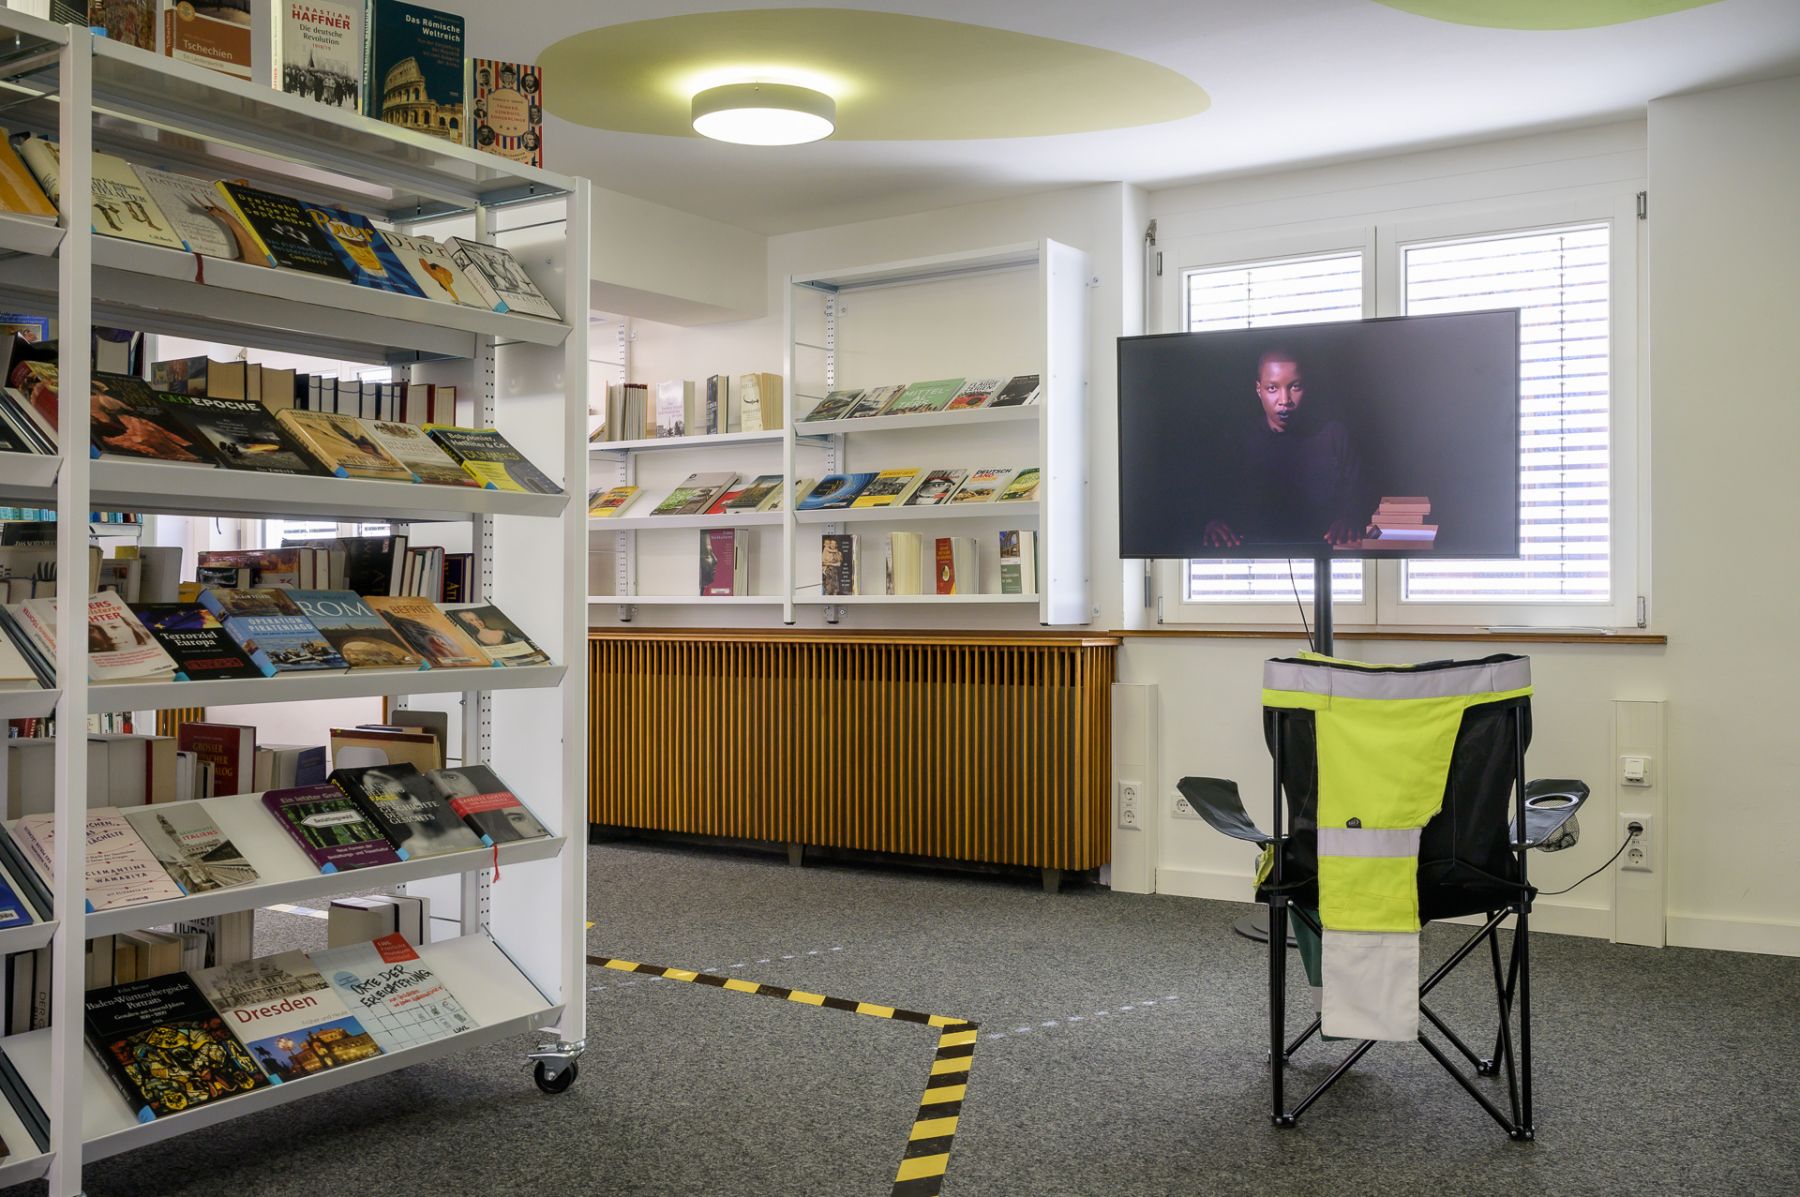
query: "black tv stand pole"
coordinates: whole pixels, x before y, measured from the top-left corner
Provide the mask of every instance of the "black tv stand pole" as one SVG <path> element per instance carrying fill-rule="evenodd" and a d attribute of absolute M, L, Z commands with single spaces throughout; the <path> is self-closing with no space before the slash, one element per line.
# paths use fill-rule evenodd
<path fill-rule="evenodd" d="M 1328 556 L 1314 559 L 1313 650 L 1323 655 L 1333 655 L 1332 584 L 1332 561 Z M 1260 907 L 1233 923 L 1233 932 L 1257 942 L 1268 942 L 1267 907 Z M 1290 944 L 1295 942 L 1291 929 L 1288 934 Z"/>

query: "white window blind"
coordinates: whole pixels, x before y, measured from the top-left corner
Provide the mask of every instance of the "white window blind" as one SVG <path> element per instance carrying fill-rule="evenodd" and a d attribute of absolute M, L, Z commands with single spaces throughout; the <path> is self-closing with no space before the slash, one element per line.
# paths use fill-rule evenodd
<path fill-rule="evenodd" d="M 1363 255 L 1358 252 L 1281 259 L 1191 271 L 1185 276 L 1186 330 L 1193 332 L 1360 319 L 1363 315 Z M 1306 603 L 1312 599 L 1313 564 L 1306 561 L 1289 562 L 1195 559 L 1186 563 L 1185 600 L 1191 603 L 1294 603 L 1296 592 Z M 1332 571 L 1333 599 L 1351 604 L 1363 600 L 1363 572 L 1361 562 L 1335 562 Z"/>
<path fill-rule="evenodd" d="M 1609 302 L 1609 227 L 1602 224 L 1408 246 L 1403 257 L 1404 311 L 1421 314 L 1513 307 L 1521 309 L 1521 561 L 1422 561 L 1405 563 L 1402 601 L 1446 603 L 1602 603 L 1610 601 L 1611 572 Z"/>

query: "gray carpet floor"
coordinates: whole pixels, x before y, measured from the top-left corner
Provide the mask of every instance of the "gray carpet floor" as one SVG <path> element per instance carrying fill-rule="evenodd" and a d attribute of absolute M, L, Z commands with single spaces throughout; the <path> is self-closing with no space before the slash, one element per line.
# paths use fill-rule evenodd
<path fill-rule="evenodd" d="M 1800 960 L 1677 950 L 1656 951 L 1548 935 L 1535 937 L 1538 1141 L 1512 1144 L 1417 1046 L 1380 1047 L 1289 1132 L 1267 1125 L 1262 949 L 1229 933 L 1243 906 L 1081 889 L 1047 897 L 1033 882 L 859 866 L 790 867 L 774 858 L 659 845 L 619 844 L 591 848 L 591 952 L 974 1019 L 983 1024 L 944 1192 L 968 1197 L 1316 1193 L 1345 1197 L 1421 1194 L 1792 1194 L 1800 1155 Z M 589 977 L 589 1049 L 578 1082 L 561 1097 L 538 1094 L 523 1063 L 526 1040 L 411 1069 L 93 1165 L 86 1175 L 91 1197 L 314 1194 L 709 1194 L 855 1197 L 887 1195 L 929 1069 L 935 1030 L 686 983 L 594 970 Z M 1442 1013 L 1491 1030 L 1491 991 L 1474 972 L 1440 989 Z M 321 921 L 269 914 L 262 933 L 265 950 L 322 943 Z M 1304 1051 L 1293 1083 L 1323 1076 L 1338 1048 Z M 1456 928 L 1427 929 L 1428 961 L 1460 941 Z"/>

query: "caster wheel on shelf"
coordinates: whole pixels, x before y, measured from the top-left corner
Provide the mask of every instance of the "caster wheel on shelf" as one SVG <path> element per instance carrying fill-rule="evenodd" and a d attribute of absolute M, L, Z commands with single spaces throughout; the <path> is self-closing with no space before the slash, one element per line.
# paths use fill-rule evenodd
<path fill-rule="evenodd" d="M 534 1079 L 537 1086 L 543 1093 L 553 1095 L 560 1094 L 569 1089 L 578 1076 L 578 1065 L 571 1060 L 559 1073 L 551 1076 L 544 1061 L 538 1061 L 534 1069 Z"/>

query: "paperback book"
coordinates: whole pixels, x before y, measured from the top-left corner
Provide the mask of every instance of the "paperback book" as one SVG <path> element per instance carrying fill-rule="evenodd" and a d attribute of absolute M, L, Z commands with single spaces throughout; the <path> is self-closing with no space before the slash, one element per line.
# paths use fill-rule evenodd
<path fill-rule="evenodd" d="M 97 684 L 145 682 L 174 680 L 175 663 L 131 611 L 120 595 L 110 592 L 92 595 L 88 600 L 88 680 Z M 53 661 L 55 652 L 56 597 L 25 599 L 13 613 L 17 620 Z"/>
<path fill-rule="evenodd" d="M 849 507 L 853 501 L 877 476 L 874 472 L 835 474 L 824 476 L 797 505 L 797 510 L 802 511 L 843 508 Z"/>
<path fill-rule="evenodd" d="M 1005 381 L 1001 377 L 972 379 L 966 380 L 962 386 L 946 406 L 945 410 L 961 410 L 977 408 L 987 405 L 997 388 Z"/>
<path fill-rule="evenodd" d="M 92 912 L 181 897 L 184 892 L 166 872 L 117 807 L 99 807 L 86 812 L 85 879 L 86 910 Z M 16 841 L 45 883 L 54 884 L 55 814 L 49 813 L 22 815 L 11 828 Z"/>
<path fill-rule="evenodd" d="M 203 439 L 187 425 L 176 408 L 167 404 L 142 380 L 126 375 L 94 372 L 91 384 L 91 452 L 94 457 L 155 460 L 210 467 L 216 465 Z"/>
<path fill-rule="evenodd" d="M 778 474 L 758 475 L 732 499 L 725 503 L 725 511 L 753 511 L 764 510 L 772 495 L 777 501 L 785 476 Z"/>
<path fill-rule="evenodd" d="M 278 5 L 280 15 L 274 23 L 274 83 L 285 92 L 353 112 L 361 112 L 364 38 L 363 33 L 364 4 L 359 0 L 289 0 Z"/>
<path fill-rule="evenodd" d="M 943 410 L 963 388 L 965 381 L 962 377 L 913 383 L 881 413 L 887 415 L 916 414 Z"/>
<path fill-rule="evenodd" d="M 222 589 L 209 587 L 201 591 L 200 602 L 220 620 L 227 632 L 268 677 L 344 672 L 348 663 L 307 619 L 285 591 L 270 589 Z"/>
<path fill-rule="evenodd" d="M 193 979 L 233 1033 L 273 1082 L 282 1083 L 377 1056 L 383 1051 L 303 952 L 296 949 L 276 955 L 220 965 L 197 972 Z"/>
<path fill-rule="evenodd" d="M 783 427 L 783 379 L 781 375 L 769 372 L 757 372 L 740 375 L 736 381 L 736 402 L 739 412 L 739 427 L 742 432 L 773 431 Z"/>
<path fill-rule="evenodd" d="M 179 802 L 150 805 L 124 810 L 124 817 L 173 881 L 187 894 L 219 890 L 256 881 L 260 875 L 197 802 Z"/>
<path fill-rule="evenodd" d="M 91 155 L 92 171 L 90 204 L 92 232 L 127 239 L 179 250 L 187 247 L 126 161 L 113 155 L 96 152 Z M 46 196 L 60 207 L 60 156 L 57 143 L 33 135 L 19 143 L 19 154 Z"/>
<path fill-rule="evenodd" d="M 477 833 L 495 844 L 546 837 L 549 832 L 505 785 L 489 767 L 477 765 L 454 769 L 441 769 L 428 774 L 429 780 L 450 803 L 453 810 Z"/>
<path fill-rule="evenodd" d="M 844 413 L 841 419 L 852 419 L 865 418 L 888 414 L 888 409 L 907 389 L 903 386 L 894 385 L 873 388 L 863 391 Z"/>
<path fill-rule="evenodd" d="M 213 182 L 141 165 L 134 165 L 133 170 L 190 251 L 205 256 L 268 266 L 244 222 L 223 203 Z"/>
<path fill-rule="evenodd" d="M 539 470 L 493 428 L 470 428 L 428 423 L 424 429 L 444 452 L 480 484 L 490 489 L 527 493 L 560 494 L 562 489 Z"/>
<path fill-rule="evenodd" d="M 699 592 L 701 597 L 728 597 L 747 593 L 747 559 L 748 547 L 743 529 L 700 529 L 700 559 Z"/>
<path fill-rule="evenodd" d="M 860 491 L 850 505 L 856 508 L 891 506 L 903 500 L 907 492 L 920 477 L 919 469 L 905 468 L 879 471 L 873 479 Z"/>
<path fill-rule="evenodd" d="M 416 671 L 425 667 L 422 659 L 408 648 L 391 626 L 360 596 L 349 590 L 293 590 L 287 594 L 300 612 L 343 658 L 351 670 Z"/>
<path fill-rule="evenodd" d="M 704 513 L 737 479 L 737 474 L 725 472 L 692 473 L 653 509 L 652 515 L 696 515 Z"/>
<path fill-rule="evenodd" d="M 0 128 L 0 211 L 34 218 L 43 223 L 54 222 L 57 216 L 56 208 L 13 147 L 7 130 Z"/>
<path fill-rule="evenodd" d="M 640 488 L 634 485 L 623 485 L 592 492 L 589 497 L 588 514 L 590 518 L 613 518 L 619 516 L 640 494 Z"/>
<path fill-rule="evenodd" d="M 273 414 L 259 401 L 188 394 L 163 394 L 159 399 L 196 433 L 219 462 L 229 469 L 293 475 L 318 475 L 321 471 L 278 425 Z"/>
<path fill-rule="evenodd" d="M 456 625 L 497 665 L 507 667 L 548 665 L 551 657 L 540 648 L 502 611 L 491 604 L 469 604 L 443 607 L 452 623 Z"/>
<path fill-rule="evenodd" d="M 475 850 L 490 844 L 463 821 L 444 796 L 412 764 L 400 763 L 334 770 L 329 779 L 357 803 L 405 859 L 439 856 L 456 852 Z"/>
<path fill-rule="evenodd" d="M 394 932 L 367 942 L 311 953 L 311 961 L 385 1052 L 402 1050 L 475 1029 L 478 1024 L 436 976 L 401 933 Z"/>
<path fill-rule="evenodd" d="M 176 664 L 175 680 L 191 681 L 262 677 L 263 672 L 226 632 L 214 614 L 199 605 L 176 603 L 172 604 L 133 604 L 131 610 Z"/>
<path fill-rule="evenodd" d="M 307 205 L 307 212 L 351 281 L 359 286 L 422 298 L 423 292 L 408 270 L 367 218 L 359 214 L 320 205 Z"/>
<path fill-rule="evenodd" d="M 177 973 L 88 991 L 85 1004 L 85 1031 L 89 1043 L 119 1088 L 140 1123 L 257 1089 L 269 1080 L 187 973 Z"/>
<path fill-rule="evenodd" d="M 0 929 L 30 925 L 34 920 L 30 908 L 22 897 L 13 887 L 11 879 L 0 870 Z"/>
<path fill-rule="evenodd" d="M 322 784 L 266 791 L 261 801 L 321 872 L 327 874 L 358 868 L 394 863 L 402 859 L 380 830 L 346 793 L 333 784 Z"/>
<path fill-rule="evenodd" d="M 1019 530 L 1003 530 L 999 532 L 999 563 L 1000 593 L 1031 595 L 1037 593 L 1036 532 L 1031 529 Z"/>
<path fill-rule="evenodd" d="M 475 148 L 536 167 L 544 166 L 542 69 L 534 65 L 477 58 L 469 60 L 469 85 L 466 89 L 472 106 L 470 127 L 472 144 Z"/>
<path fill-rule="evenodd" d="M 1036 374 L 1012 376 L 998 389 L 988 403 L 990 407 L 1024 406 L 1034 404 L 1038 401 L 1040 389 L 1040 376 Z"/>
<path fill-rule="evenodd" d="M 365 82 L 365 114 L 389 124 L 460 144 L 464 143 L 464 20 L 461 16 L 394 0 L 371 0 L 368 11 L 368 38 L 362 75 Z"/>
<path fill-rule="evenodd" d="M 518 313 L 555 320 L 560 318 L 560 313 L 539 290 L 516 259 L 504 249 L 478 241 L 453 237 L 444 242 L 452 259 L 493 311 Z"/>
<path fill-rule="evenodd" d="M 858 574 L 858 538 L 852 534 L 828 534 L 821 537 L 821 592 L 826 596 L 847 596 L 860 594 Z"/>
<path fill-rule="evenodd" d="M 165 55 L 180 61 L 196 64 L 242 79 L 251 79 L 253 72 L 250 0 L 160 0 L 163 6 Z"/>
<path fill-rule="evenodd" d="M 383 481 L 415 482 L 413 472 L 392 457 L 369 433 L 361 420 L 354 416 L 335 413 L 285 409 L 276 414 L 276 418 L 281 427 L 309 452 L 326 470 L 338 477 Z"/>
<path fill-rule="evenodd" d="M 342 264 L 324 232 L 318 228 L 306 205 L 292 198 L 229 181 L 220 181 L 216 185 L 226 207 L 244 223 L 266 264 L 345 281 L 350 281 L 350 274 Z"/>
<path fill-rule="evenodd" d="M 477 645 L 431 600 L 412 596 L 370 595 L 364 601 L 381 616 L 409 647 L 433 669 L 491 667 L 493 662 L 486 652 Z"/>
<path fill-rule="evenodd" d="M 430 485 L 475 486 L 477 482 L 460 464 L 450 458 L 438 444 L 419 425 L 381 420 L 363 421 L 363 432 L 412 475 L 417 482 Z"/>
<path fill-rule="evenodd" d="M 1039 467 L 1028 467 L 1019 471 L 998 494 L 995 502 L 1027 501 L 1035 499 L 1038 491 L 1041 474 Z"/>
<path fill-rule="evenodd" d="M 1013 472 L 1009 468 L 993 469 L 976 469 L 969 471 L 968 475 L 948 501 L 953 505 L 958 504 L 993 501 L 1003 488 Z"/>
<path fill-rule="evenodd" d="M 380 234 L 427 298 L 487 310 L 492 308 L 465 277 L 444 245 L 429 237 L 411 236 L 394 231 L 384 231 Z"/>
<path fill-rule="evenodd" d="M 865 392 L 861 390 L 832 390 L 804 417 L 807 422 L 838 419 L 851 409 Z"/>

